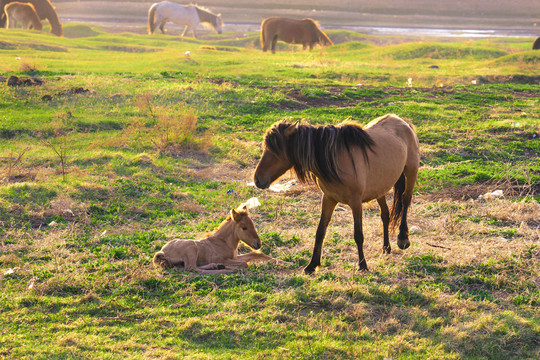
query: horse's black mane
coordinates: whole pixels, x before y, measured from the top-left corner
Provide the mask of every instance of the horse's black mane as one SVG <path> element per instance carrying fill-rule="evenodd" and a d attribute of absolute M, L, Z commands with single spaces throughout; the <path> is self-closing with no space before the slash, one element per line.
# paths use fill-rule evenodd
<path fill-rule="evenodd" d="M 282 121 L 273 125 L 267 132 L 265 138 L 265 145 L 267 149 L 279 157 L 284 157 L 292 164 L 299 181 L 306 182 L 318 176 L 327 181 L 336 181 L 342 183 L 338 169 L 338 154 L 345 150 L 350 154 L 352 147 L 359 147 L 362 151 L 367 162 L 367 151 L 372 149 L 374 143 L 372 139 L 362 128 L 359 124 L 351 122 L 345 122 L 339 125 L 313 126 L 306 124 L 292 124 Z M 296 130 L 288 129 L 292 126 L 296 126 Z"/>

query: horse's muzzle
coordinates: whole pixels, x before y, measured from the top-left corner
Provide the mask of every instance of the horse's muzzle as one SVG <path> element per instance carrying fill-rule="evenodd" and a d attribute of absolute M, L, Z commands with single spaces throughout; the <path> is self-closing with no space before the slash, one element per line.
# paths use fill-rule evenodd
<path fill-rule="evenodd" d="M 253 245 L 253 249 L 256 250 L 260 249 L 262 245 L 262 243 L 260 239 L 259 238 L 258 242 Z"/>
<path fill-rule="evenodd" d="M 260 178 L 255 177 L 254 182 L 257 188 L 264 189 L 268 188 L 270 184 L 270 182 L 269 180 L 265 180 L 264 182 L 259 179 Z"/>

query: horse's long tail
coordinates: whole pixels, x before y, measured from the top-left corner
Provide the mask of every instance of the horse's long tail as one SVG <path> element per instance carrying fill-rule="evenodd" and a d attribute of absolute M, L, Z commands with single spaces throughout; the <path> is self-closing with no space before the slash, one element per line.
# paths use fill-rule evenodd
<path fill-rule="evenodd" d="M 4 13 L 4 8 L 7 3 L 7 1 L 5 0 L 0 0 L 0 28 L 3 28 L 7 26 L 7 16 L 5 12 Z"/>
<path fill-rule="evenodd" d="M 261 48 L 264 50 L 265 49 L 264 42 L 264 30 L 263 26 L 261 26 L 260 41 Z"/>
<path fill-rule="evenodd" d="M 148 14 L 148 34 L 150 35 L 154 33 L 154 29 L 155 15 L 156 9 L 158 4 L 156 3 L 150 7 Z"/>
<path fill-rule="evenodd" d="M 266 37 L 265 35 L 268 30 L 266 29 L 265 31 L 267 20 L 266 18 L 261 24 L 261 30 L 260 39 L 261 47 L 264 52 L 266 52 L 268 46 L 266 42 Z"/>
<path fill-rule="evenodd" d="M 403 213 L 403 195 L 405 190 L 406 180 L 405 175 L 402 173 L 400 177 L 394 186 L 393 203 L 390 214 L 390 228 L 395 229 L 400 221 Z"/>

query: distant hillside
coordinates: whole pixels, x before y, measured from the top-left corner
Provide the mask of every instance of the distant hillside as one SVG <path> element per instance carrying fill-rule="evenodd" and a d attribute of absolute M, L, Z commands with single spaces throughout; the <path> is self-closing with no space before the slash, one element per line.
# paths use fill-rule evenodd
<path fill-rule="evenodd" d="M 429 0 L 338 0 L 334 1 L 324 0 L 263 0 L 259 1 L 245 0 L 203 0 L 192 1 L 222 14 L 227 23 L 259 23 L 264 18 L 270 16 L 311 17 L 321 22 L 326 27 L 335 27 L 351 25 L 360 26 L 433 27 L 456 28 L 497 28 L 537 30 L 540 36 L 540 8 L 538 1 L 524 0 L 504 0 L 500 1 L 486 0 L 455 0 L 451 1 Z M 148 1 L 118 1 L 114 0 L 102 1 L 72 1 L 55 0 L 54 3 L 62 19 L 78 18 L 87 18 L 97 22 L 115 19 L 125 21 L 136 21 L 144 25 L 148 8 L 154 2 Z M 189 3 L 189 1 L 176 1 L 180 3 Z"/>

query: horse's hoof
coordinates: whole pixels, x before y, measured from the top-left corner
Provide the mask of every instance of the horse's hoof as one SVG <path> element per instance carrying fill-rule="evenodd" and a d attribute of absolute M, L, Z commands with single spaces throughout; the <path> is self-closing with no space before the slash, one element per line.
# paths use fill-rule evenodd
<path fill-rule="evenodd" d="M 367 265 L 360 265 L 358 271 L 363 272 L 367 272 L 369 271 L 367 267 Z"/>
<path fill-rule="evenodd" d="M 383 247 L 383 251 L 382 249 L 383 254 L 390 254 L 391 252 L 391 247 Z"/>
<path fill-rule="evenodd" d="M 218 270 L 222 270 L 226 268 L 225 265 L 221 264 L 217 264 L 217 268 Z"/>
<path fill-rule="evenodd" d="M 313 266 L 309 265 L 304 269 L 304 273 L 307 275 L 311 275 L 315 273 L 319 268 L 321 266 Z"/>
<path fill-rule="evenodd" d="M 399 248 L 403 250 L 407 249 L 410 245 L 410 241 L 407 239 L 409 238 L 401 239 L 398 237 L 397 244 Z"/>

